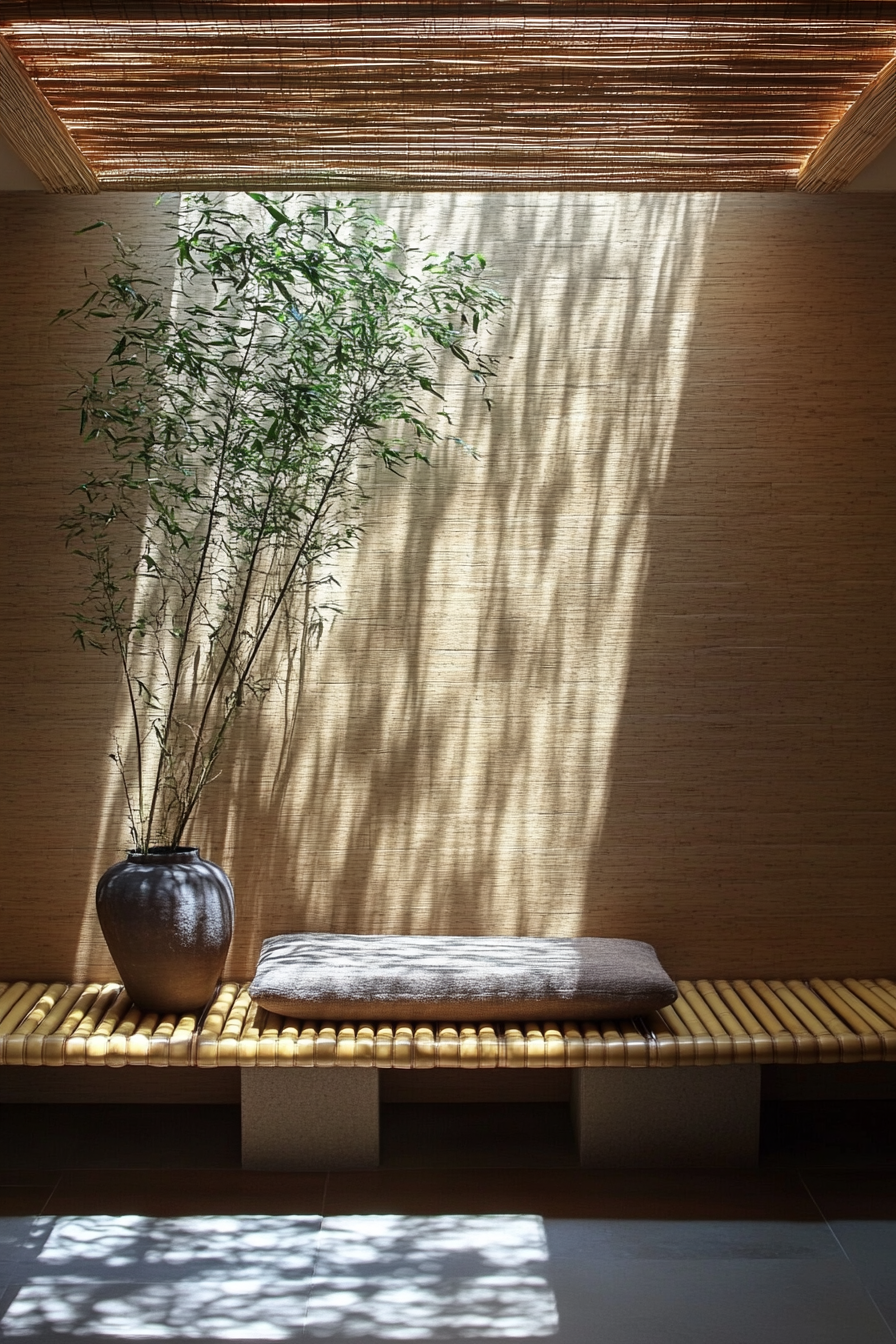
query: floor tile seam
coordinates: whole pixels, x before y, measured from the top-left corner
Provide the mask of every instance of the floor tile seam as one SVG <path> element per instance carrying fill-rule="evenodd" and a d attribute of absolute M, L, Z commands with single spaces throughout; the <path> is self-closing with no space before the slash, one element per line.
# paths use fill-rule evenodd
<path fill-rule="evenodd" d="M 849 1254 L 827 1217 L 811 1189 L 803 1172 L 798 1170 L 798 1176 L 808 1196 L 818 1211 L 830 1233 L 859 1282 L 864 1293 L 874 1308 L 891 1338 L 896 1340 L 896 1333 L 866 1283 L 857 1264 Z"/>
<path fill-rule="evenodd" d="M 880 1318 L 891 1339 L 896 1340 L 896 1333 L 884 1313 L 871 1291 L 850 1261 L 850 1263 L 854 1270 L 866 1297 Z"/>
<path fill-rule="evenodd" d="M 829 1220 L 809 1184 L 803 1171 L 798 1170 L 797 1175 L 808 1197 L 817 1211 L 834 1241 L 847 1261 L 852 1265 L 853 1261 Z"/>
<path fill-rule="evenodd" d="M 41 1207 L 39 1216 L 45 1216 L 47 1211 L 47 1207 L 55 1196 L 62 1180 L 62 1174 L 60 1171 L 57 1176 L 52 1188 L 49 1192 L 46 1199 Z"/>
<path fill-rule="evenodd" d="M 324 1223 L 326 1217 L 327 1197 L 331 1173 L 327 1171 L 324 1175 L 324 1182 L 320 1204 L 320 1219 L 305 1301 L 300 1334 L 301 1338 L 305 1338 L 307 1325 L 321 1250 L 321 1245 Z"/>

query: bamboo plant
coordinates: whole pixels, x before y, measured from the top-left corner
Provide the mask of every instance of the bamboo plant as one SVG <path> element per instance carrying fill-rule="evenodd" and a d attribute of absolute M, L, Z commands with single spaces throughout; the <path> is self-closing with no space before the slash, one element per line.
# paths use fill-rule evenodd
<path fill-rule="evenodd" d="M 397 474 L 413 460 L 425 461 L 439 440 L 467 446 L 452 431 L 439 374 L 447 355 L 487 398 L 496 360 L 483 346 L 483 334 L 505 301 L 484 279 L 485 262 L 479 254 L 431 254 L 408 247 L 363 204 L 252 194 L 250 198 L 194 196 L 169 223 L 172 234 L 167 271 L 145 266 L 138 252 L 113 233 L 113 257 L 78 308 L 60 311 L 59 318 L 110 329 L 110 353 L 78 388 L 81 436 L 104 446 L 100 462 L 85 473 L 63 527 L 88 576 L 73 623 L 76 641 L 117 659 L 127 695 L 130 725 L 111 753 L 122 780 L 134 850 L 180 845 L 205 789 L 216 775 L 230 729 L 247 706 L 261 702 L 278 680 L 277 639 L 319 617 L 323 603 L 307 600 L 328 580 L 327 562 L 359 537 L 365 493 L 382 477 L 367 469 L 376 459 Z"/>

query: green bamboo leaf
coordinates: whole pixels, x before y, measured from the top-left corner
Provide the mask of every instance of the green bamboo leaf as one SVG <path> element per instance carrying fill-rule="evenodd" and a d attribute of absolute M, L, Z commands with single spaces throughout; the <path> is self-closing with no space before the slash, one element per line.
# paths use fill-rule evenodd
<path fill-rule="evenodd" d="M 127 787 L 129 823 L 144 846 L 152 837 L 177 842 L 209 782 L 235 717 L 278 682 L 265 661 L 285 620 L 299 623 L 314 641 L 323 630 L 306 594 L 333 580 L 326 563 L 360 537 L 365 491 L 374 481 L 363 469 L 375 454 L 396 475 L 440 440 L 472 452 L 462 439 L 442 436 L 448 410 L 424 411 L 416 398 L 423 391 L 444 407 L 444 390 L 434 370 L 444 349 L 483 387 L 497 366 L 478 344 L 478 331 L 503 302 L 478 279 L 479 255 L 417 256 L 361 202 L 307 202 L 253 193 L 244 209 L 202 194 L 184 202 L 192 223 L 171 238 L 183 301 L 169 314 L 161 281 L 124 242 L 112 239 L 117 258 L 81 309 L 64 311 L 64 319 L 112 325 L 106 365 L 87 376 L 79 410 L 81 437 L 104 445 L 110 469 L 86 474 L 76 496 L 83 503 L 62 524 L 89 577 L 75 627 L 84 645 L 116 655 L 132 695 L 132 729 L 114 757 Z M 142 750 L 149 740 L 159 748 L 149 759 Z"/>

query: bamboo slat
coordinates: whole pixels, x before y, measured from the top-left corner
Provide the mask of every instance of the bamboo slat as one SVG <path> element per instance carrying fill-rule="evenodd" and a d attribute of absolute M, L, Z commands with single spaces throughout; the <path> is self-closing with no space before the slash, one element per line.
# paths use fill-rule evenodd
<path fill-rule="evenodd" d="M 896 1062 L 896 985 L 892 980 L 848 978 L 841 980 L 680 981 L 676 1004 L 640 1019 L 596 1022 L 440 1023 L 301 1022 L 270 1013 L 251 1000 L 246 987 L 233 982 L 224 985 L 202 1021 L 192 1014 L 159 1016 L 136 1008 L 118 983 L 69 984 L 19 981 L 0 987 L 0 1064 L 9 1066 L 174 1067 L 358 1067 L 392 1069 L 459 1069 L 701 1066 L 746 1063 L 854 1063 L 871 1060 Z"/>
<path fill-rule="evenodd" d="M 15 987 L 18 991 L 9 1002 L 5 1016 L 0 1021 L 0 1037 L 15 1031 L 27 1016 L 31 1009 L 47 988 L 46 984 L 40 983 L 22 986 L 22 982 L 17 982 Z"/>
<path fill-rule="evenodd" d="M 637 0 L 584 6 L 573 0 L 549 0 L 542 4 L 459 4 L 454 0 L 406 0 L 389 4 L 334 3 L 254 5 L 93 4 L 87 23 L 65 5 L 0 3 L 0 18 L 10 46 L 83 149 L 104 189 L 148 189 L 349 186 L 436 189 L 496 188 L 777 189 L 793 186 L 801 164 L 892 55 L 894 35 L 891 1 L 831 0 L 820 15 L 804 0 L 758 6 Z M 854 157 L 851 134 L 840 133 L 848 161 Z"/>
<path fill-rule="evenodd" d="M 12 1064 L 21 1064 L 25 1062 L 27 1045 L 32 1034 L 45 1021 L 56 1005 L 57 1001 L 67 988 L 64 984 L 57 983 L 49 986 L 30 1010 L 15 1031 L 7 1038 L 6 1053 L 8 1062 Z"/>
<path fill-rule="evenodd" d="M 738 1023 L 746 1035 L 750 1048 L 749 1052 L 752 1062 L 762 1064 L 774 1063 L 775 1053 L 774 1038 L 734 987 L 726 979 L 714 982 L 720 998 L 731 1013 L 733 1020 Z M 736 1059 L 744 1058 L 744 1054 L 736 1052 Z M 741 1033 L 735 1032 L 735 1039 L 739 1039 Z"/>
<path fill-rule="evenodd" d="M 736 1015 L 723 999 L 722 994 L 728 987 L 726 982 L 719 982 L 718 990 L 709 980 L 701 979 L 696 982 L 695 988 L 703 1002 L 712 1013 L 719 1030 L 713 1033 L 716 1040 L 721 1039 L 721 1034 L 726 1035 L 731 1042 L 731 1057 L 733 1061 L 754 1062 L 753 1042 L 749 1033 Z M 757 1021 L 756 1026 L 758 1032 L 762 1034 L 760 1025 Z"/>
<path fill-rule="evenodd" d="M 857 1042 L 863 1059 L 872 1060 L 882 1058 L 878 1052 L 881 1047 L 886 1048 L 887 1042 L 888 1025 L 866 1008 L 863 1013 L 861 1003 L 839 981 L 814 979 L 810 983 L 812 988 L 834 1011 L 839 1018 L 848 1024 Z M 874 1016 L 885 1034 L 882 1038 L 873 1022 L 869 1022 L 869 1016 Z"/>
<path fill-rule="evenodd" d="M 55 1034 L 81 996 L 85 987 L 83 983 L 76 983 L 64 989 L 51 1009 L 25 1042 L 24 1062 L 29 1065 L 38 1066 L 44 1064 L 50 1065 L 61 1062 L 61 1052 L 54 1048 L 58 1038 Z"/>
<path fill-rule="evenodd" d="M 876 1010 L 890 1025 L 896 1027 L 896 1000 L 882 992 L 880 987 L 872 981 L 865 980 L 859 981 L 848 978 L 844 980 L 844 985 Z"/>

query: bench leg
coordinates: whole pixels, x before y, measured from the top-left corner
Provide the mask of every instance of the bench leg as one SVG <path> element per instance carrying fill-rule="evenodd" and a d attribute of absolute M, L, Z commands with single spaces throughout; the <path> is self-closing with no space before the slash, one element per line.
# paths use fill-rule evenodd
<path fill-rule="evenodd" d="M 241 1068 L 242 1167 L 255 1170 L 360 1170 L 379 1166 L 379 1082 L 377 1069 L 353 1068 L 293 1068 Z"/>
<path fill-rule="evenodd" d="M 729 1167 L 754 1165 L 758 1162 L 761 1070 L 757 1064 L 706 1067 L 577 1069 L 573 1075 L 572 1110 L 582 1166 L 610 1168 L 667 1167 Z"/>

